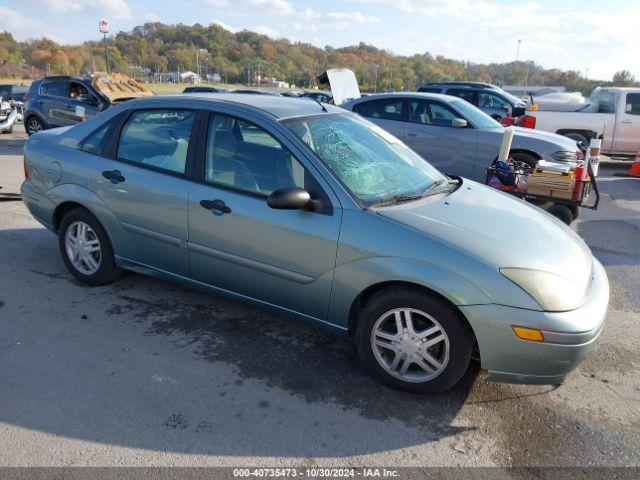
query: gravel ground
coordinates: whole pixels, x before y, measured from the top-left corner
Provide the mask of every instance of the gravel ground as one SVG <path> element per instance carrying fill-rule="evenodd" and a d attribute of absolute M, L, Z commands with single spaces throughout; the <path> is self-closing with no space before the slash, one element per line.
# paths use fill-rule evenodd
<path fill-rule="evenodd" d="M 640 342 L 636 335 L 640 314 L 640 180 L 617 177 L 613 173 L 627 170 L 629 165 L 614 162 L 601 168 L 602 205 L 598 212 L 583 211 L 575 227 L 605 266 L 611 282 L 612 296 L 606 327 L 596 350 L 560 387 L 507 385 L 485 382 L 482 372 L 472 367 L 459 387 L 440 396 L 418 396 L 390 390 L 376 383 L 364 374 L 351 344 L 342 337 L 242 304 L 138 275 L 126 274 L 110 286 L 91 288 L 78 284 L 64 268 L 54 235 L 34 221 L 21 202 L 0 202 L 0 466 L 501 466 L 636 466 L 640 465 Z M 21 151 L 25 134 L 0 135 L 0 184 L 6 192 L 18 190 L 23 177 Z"/>

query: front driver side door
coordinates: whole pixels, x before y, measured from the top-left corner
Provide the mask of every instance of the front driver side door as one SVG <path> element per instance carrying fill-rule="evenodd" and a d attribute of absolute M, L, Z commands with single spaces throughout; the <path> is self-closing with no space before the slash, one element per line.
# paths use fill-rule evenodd
<path fill-rule="evenodd" d="M 640 93 L 634 93 L 628 92 L 621 94 L 622 100 L 622 111 L 613 149 L 618 152 L 633 153 L 640 151 Z"/>
<path fill-rule="evenodd" d="M 469 125 L 465 128 L 455 128 L 451 125 L 454 118 L 464 118 L 451 108 L 439 101 L 429 99 L 409 100 L 409 121 L 406 125 L 406 136 L 405 143 L 442 172 L 467 177 L 472 175 L 476 155 L 478 138 L 476 129 Z"/>
<path fill-rule="evenodd" d="M 189 254 L 193 278 L 209 285 L 299 313 L 317 320 L 325 321 L 330 297 L 342 212 L 340 205 L 328 186 L 294 146 L 282 137 L 276 138 L 254 123 L 227 114 L 211 113 L 202 143 L 206 145 L 200 167 L 195 176 L 201 181 L 193 184 L 189 201 Z M 319 211 L 281 210 L 270 208 L 265 200 L 271 192 L 284 187 L 302 187 L 324 206 Z"/>

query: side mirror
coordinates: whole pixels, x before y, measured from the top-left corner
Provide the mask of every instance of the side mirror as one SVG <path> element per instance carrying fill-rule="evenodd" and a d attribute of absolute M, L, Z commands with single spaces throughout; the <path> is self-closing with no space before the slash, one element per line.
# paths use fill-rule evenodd
<path fill-rule="evenodd" d="M 316 210 L 318 206 L 317 202 L 312 200 L 309 192 L 301 188 L 294 187 L 292 188 L 284 188 L 276 190 L 269 195 L 267 199 L 267 203 L 270 208 L 288 210 L 308 210 L 312 211 Z"/>
<path fill-rule="evenodd" d="M 452 127 L 455 128 L 465 128 L 469 125 L 468 124 L 467 120 L 460 118 L 456 118 L 452 120 Z"/>

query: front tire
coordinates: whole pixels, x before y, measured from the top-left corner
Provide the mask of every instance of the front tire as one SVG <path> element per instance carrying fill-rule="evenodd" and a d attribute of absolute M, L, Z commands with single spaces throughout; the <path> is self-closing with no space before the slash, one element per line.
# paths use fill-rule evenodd
<path fill-rule="evenodd" d="M 357 325 L 356 340 L 359 356 L 368 371 L 381 382 L 394 388 L 416 393 L 436 393 L 444 391 L 455 385 L 462 377 L 469 365 L 473 344 L 472 333 L 467 323 L 455 309 L 442 299 L 424 292 L 403 288 L 387 288 L 377 293 L 369 300 L 360 313 Z"/>
<path fill-rule="evenodd" d="M 88 285 L 97 286 L 110 283 L 120 275 L 121 270 L 116 267 L 114 254 L 109 238 L 101 224 L 84 208 L 77 208 L 66 214 L 62 221 L 58 232 L 59 242 L 59 247 L 64 263 L 71 274 L 78 280 Z"/>
<path fill-rule="evenodd" d="M 532 172 L 534 171 L 539 160 L 534 156 L 527 153 L 517 152 L 509 155 L 516 161 L 522 162 L 526 164 L 530 167 Z"/>

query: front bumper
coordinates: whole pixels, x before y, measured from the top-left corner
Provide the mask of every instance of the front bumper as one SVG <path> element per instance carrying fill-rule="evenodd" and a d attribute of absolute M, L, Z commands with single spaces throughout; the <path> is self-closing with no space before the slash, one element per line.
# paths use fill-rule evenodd
<path fill-rule="evenodd" d="M 9 114 L 0 119 L 0 132 L 4 130 L 6 130 L 12 127 L 16 122 L 18 118 L 18 112 L 16 109 L 12 109 Z"/>
<path fill-rule="evenodd" d="M 547 312 L 528 310 L 498 305 L 480 305 L 459 307 L 472 326 L 479 346 L 482 368 L 489 372 L 489 380 L 517 383 L 546 384 L 561 384 L 567 374 L 577 367 L 593 347 L 603 328 L 609 299 L 609 286 L 605 270 L 599 262 L 594 259 L 593 276 L 587 302 L 581 307 L 575 310 L 566 312 Z M 512 331 L 513 325 L 541 329 L 546 340 L 540 343 L 518 339 Z"/>

